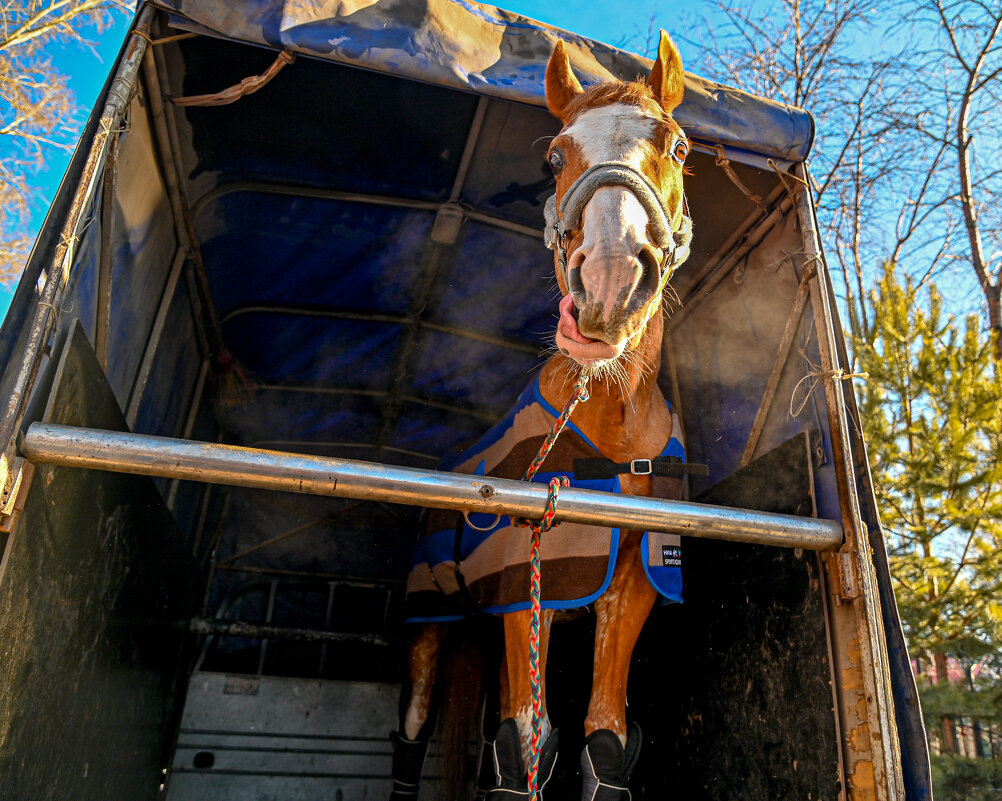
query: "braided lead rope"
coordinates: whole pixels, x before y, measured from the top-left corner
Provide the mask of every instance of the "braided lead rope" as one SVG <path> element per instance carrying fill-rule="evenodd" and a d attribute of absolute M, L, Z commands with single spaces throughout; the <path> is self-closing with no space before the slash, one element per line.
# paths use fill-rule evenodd
<path fill-rule="evenodd" d="M 590 376 L 590 371 L 582 370 L 581 376 L 575 385 L 571 395 L 541 447 L 536 457 L 527 469 L 522 480 L 530 481 L 539 469 L 569 419 L 571 414 L 579 402 L 586 401 L 590 398 L 587 387 Z M 517 521 L 513 520 L 514 525 L 528 526 L 528 521 Z"/>
<path fill-rule="evenodd" d="M 528 770 L 529 801 L 536 801 L 538 794 L 538 780 L 542 715 L 541 714 L 541 683 L 539 665 L 540 622 L 541 614 L 541 533 L 553 528 L 559 489 L 571 485 L 567 476 L 554 476 L 549 483 L 546 511 L 539 524 L 530 524 L 531 536 L 531 575 L 530 582 L 531 614 L 529 645 L 529 680 L 532 697 L 532 721 L 530 743 L 530 756 Z"/>
<path fill-rule="evenodd" d="M 529 801 L 536 801 L 538 794 L 538 776 L 542 717 L 541 712 L 541 685 L 539 665 L 540 624 L 541 612 L 541 534 L 560 524 L 554 522 L 560 487 L 571 486 L 567 476 L 554 476 L 549 482 L 546 508 L 542 517 L 538 523 L 524 519 L 512 518 L 512 526 L 529 528 L 531 532 L 530 545 L 530 591 L 531 613 L 529 645 L 529 680 L 532 697 L 532 719 L 528 773 Z M 522 479 L 529 482 L 539 469 L 570 417 L 577 404 L 590 398 L 586 387 L 591 373 L 583 370 L 570 398 L 545 439 L 536 457 L 526 471 Z"/>

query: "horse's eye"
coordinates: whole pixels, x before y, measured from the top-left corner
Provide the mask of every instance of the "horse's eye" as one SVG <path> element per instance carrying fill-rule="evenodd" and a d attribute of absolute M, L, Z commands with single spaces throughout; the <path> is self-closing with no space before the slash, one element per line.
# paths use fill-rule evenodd
<path fill-rule="evenodd" d="M 689 144 L 684 140 L 680 139 L 674 144 L 672 152 L 673 158 L 682 165 L 685 160 L 689 151 Z"/>
<path fill-rule="evenodd" d="M 548 163 L 554 176 L 558 175 L 561 171 L 564 165 L 564 161 L 562 153 L 558 150 L 553 150 L 548 156 Z"/>

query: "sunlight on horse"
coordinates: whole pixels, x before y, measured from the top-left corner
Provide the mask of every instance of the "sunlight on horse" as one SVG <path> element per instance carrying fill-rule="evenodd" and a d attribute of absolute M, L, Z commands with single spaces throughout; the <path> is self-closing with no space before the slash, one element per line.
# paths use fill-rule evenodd
<path fill-rule="evenodd" d="M 556 179 L 556 194 L 547 204 L 547 245 L 554 249 L 556 278 L 562 294 L 554 353 L 511 413 L 450 470 L 520 478 L 540 437 L 569 398 L 579 372 L 590 373 L 590 400 L 579 405 L 573 416 L 575 454 L 603 457 L 616 466 L 684 453 L 670 408 L 657 384 L 662 352 L 664 299 L 671 272 L 687 257 L 691 230 L 684 201 L 682 168 L 690 145 L 671 115 L 683 98 L 683 71 L 676 45 L 662 32 L 657 59 L 646 82 L 609 82 L 583 90 L 559 41 L 546 67 L 546 103 L 564 127 L 548 148 L 547 161 Z M 544 535 L 543 610 L 539 656 L 543 676 L 553 609 L 593 604 L 596 620 L 592 691 L 584 725 L 585 747 L 581 757 L 585 799 L 628 799 L 626 785 L 640 748 L 640 729 L 628 726 L 626 714 L 627 675 L 634 646 L 659 592 L 670 600 L 681 601 L 681 578 L 676 555 L 678 543 L 636 531 L 611 532 L 594 527 L 565 525 Z M 445 622 L 463 615 L 462 605 L 449 609 L 431 596 L 471 595 L 483 611 L 503 614 L 505 654 L 501 667 L 501 723 L 493 746 L 494 788 L 484 788 L 487 799 L 527 797 L 526 775 L 532 709 L 529 679 L 529 627 L 526 530 L 499 523 L 483 541 L 492 558 L 514 552 L 515 569 L 493 564 L 476 574 L 478 555 L 463 553 L 461 578 L 453 553 L 435 561 L 433 536 L 423 540 L 408 585 L 410 619 L 417 630 L 410 649 L 410 684 L 402 706 L 401 732 L 394 734 L 394 801 L 416 797 L 417 783 L 434 720 L 434 690 Z M 584 577 L 593 563 L 597 582 L 569 600 L 552 600 L 569 570 L 547 573 L 545 558 L 573 555 L 585 536 L 597 537 L 605 555 L 583 554 L 580 572 Z M 680 479 L 664 481 L 626 469 L 611 477 L 621 493 L 680 497 Z M 545 714 L 545 680 L 540 785 L 551 775 L 557 739 Z M 455 513 L 443 513 L 441 530 L 455 537 Z M 514 580 L 517 594 L 504 595 Z"/>

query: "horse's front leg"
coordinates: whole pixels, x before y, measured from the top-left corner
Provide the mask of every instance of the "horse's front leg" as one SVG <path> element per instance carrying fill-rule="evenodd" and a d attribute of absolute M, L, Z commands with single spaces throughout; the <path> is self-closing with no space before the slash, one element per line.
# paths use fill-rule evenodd
<path fill-rule="evenodd" d="M 529 668 L 529 651 L 531 610 L 507 613 L 503 617 L 505 637 L 505 658 L 502 665 L 501 688 L 501 723 L 494 741 L 494 755 L 496 788 L 487 793 L 486 801 L 499 801 L 527 797 L 533 708 Z M 538 667 L 540 676 L 541 726 L 537 787 L 541 789 L 549 779 L 555 763 L 557 740 L 546 711 L 545 674 L 550 631 L 553 615 L 552 610 L 543 610 L 540 619 L 540 632 L 538 650 Z"/>
<path fill-rule="evenodd" d="M 435 726 L 436 699 L 435 686 L 441 648 L 446 629 L 443 624 L 428 623 L 415 625 L 409 648 L 409 681 L 402 691 L 401 703 L 400 730 L 390 734 L 393 748 L 392 768 L 393 788 L 389 801 L 413 801 L 417 796 L 419 781 L 430 738 Z"/>
<path fill-rule="evenodd" d="M 626 786 L 640 750 L 640 727 L 634 726 L 628 731 L 626 720 L 626 694 L 629 668 L 634 647 L 655 600 L 656 592 L 648 580 L 643 565 L 640 532 L 629 532 L 622 536 L 614 574 L 608 590 L 595 602 L 596 622 L 592 693 L 585 725 L 586 740 L 581 759 L 583 782 L 582 798 L 588 801 L 624 801 L 630 797 Z"/>

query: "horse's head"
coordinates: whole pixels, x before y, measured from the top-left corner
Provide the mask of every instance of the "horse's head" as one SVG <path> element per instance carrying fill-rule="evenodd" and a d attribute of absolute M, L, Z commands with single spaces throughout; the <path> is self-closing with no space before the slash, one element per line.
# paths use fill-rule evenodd
<path fill-rule="evenodd" d="M 650 320 L 659 310 L 669 274 L 687 255 L 691 226 L 684 210 L 683 165 L 689 148 L 688 139 L 670 115 L 683 97 L 683 73 L 680 55 L 672 40 L 662 31 L 657 59 L 646 82 L 597 84 L 585 91 L 572 71 L 562 42 L 558 42 L 547 65 L 545 84 L 548 107 L 564 126 L 551 144 L 546 158 L 556 178 L 556 193 L 547 205 L 547 244 L 556 250 L 557 280 L 563 295 L 556 338 L 559 350 L 583 366 L 600 367 L 637 347 Z"/>

